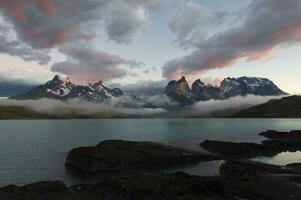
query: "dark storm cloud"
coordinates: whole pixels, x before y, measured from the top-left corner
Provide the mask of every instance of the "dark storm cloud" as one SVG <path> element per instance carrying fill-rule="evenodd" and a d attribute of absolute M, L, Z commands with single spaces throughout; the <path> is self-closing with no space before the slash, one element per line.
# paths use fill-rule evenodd
<path fill-rule="evenodd" d="M 216 68 L 221 68 L 228 67 L 234 64 L 240 59 L 245 58 L 249 61 L 261 59 L 266 57 L 278 49 L 300 44 L 301 40 L 301 0 L 289 0 L 285 1 L 281 0 L 253 0 L 250 4 L 245 12 L 244 16 L 240 17 L 244 19 L 243 23 L 238 22 L 239 25 L 233 26 L 227 30 L 216 34 L 200 44 L 191 54 L 184 57 L 177 58 L 166 63 L 163 68 L 163 75 L 170 78 L 179 74 L 192 74 Z"/>

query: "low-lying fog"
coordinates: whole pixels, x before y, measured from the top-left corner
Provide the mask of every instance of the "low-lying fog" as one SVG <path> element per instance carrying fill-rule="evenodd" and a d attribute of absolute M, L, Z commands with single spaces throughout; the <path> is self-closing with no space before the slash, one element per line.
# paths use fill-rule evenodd
<path fill-rule="evenodd" d="M 26 107 L 36 112 L 43 114 L 69 114 L 73 113 L 80 114 L 91 115 L 99 113 L 112 113 L 144 115 L 155 114 L 165 114 L 169 111 L 163 108 L 169 107 L 176 106 L 176 104 L 165 95 L 156 95 L 158 96 L 149 97 L 148 102 L 154 105 L 162 108 L 143 108 L 143 106 L 133 100 L 125 99 L 122 100 L 123 102 L 117 106 L 113 103 L 109 104 L 95 103 L 76 99 L 64 101 L 50 99 L 30 100 L 15 100 L 4 98 L 0 98 L 0 106 L 17 106 Z M 177 109 L 176 113 L 183 114 L 186 116 L 204 116 L 219 112 L 224 113 L 237 111 L 266 102 L 272 99 L 278 99 L 284 96 L 264 96 L 266 97 L 250 95 L 248 96 L 242 97 L 242 96 L 230 98 L 226 100 L 211 100 L 198 102 L 191 106 L 181 109 Z M 119 106 L 121 105 L 127 105 L 125 106 Z"/>

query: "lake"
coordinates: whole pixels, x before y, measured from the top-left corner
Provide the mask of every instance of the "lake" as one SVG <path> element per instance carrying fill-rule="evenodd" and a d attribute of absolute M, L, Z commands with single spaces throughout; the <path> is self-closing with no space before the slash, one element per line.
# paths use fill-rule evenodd
<path fill-rule="evenodd" d="M 69 151 L 75 147 L 97 145 L 101 140 L 113 139 L 117 139 L 137 141 L 153 141 L 176 146 L 189 148 L 202 151 L 198 145 L 205 139 L 241 142 L 261 142 L 264 138 L 257 135 L 262 131 L 272 129 L 281 131 L 296 130 L 301 129 L 301 119 L 199 119 L 195 118 L 191 119 L 180 119 L 108 119 L 86 120 L 6 120 L 0 121 L 0 186 L 4 186 L 10 184 L 15 184 L 20 185 L 43 180 L 63 180 L 67 185 L 95 181 L 101 176 L 96 178 L 86 177 L 79 177 L 71 175 L 67 172 L 64 166 L 65 159 Z M 170 169 L 165 169 L 160 171 L 167 172 L 171 172 L 181 170 L 192 174 L 203 175 L 218 175 L 218 167 L 222 161 L 214 161 L 192 166 Z M 300 161 L 301 153 L 299 152 L 291 153 L 285 152 L 270 158 L 258 158 L 254 159 L 269 163 L 280 164 L 285 164 Z M 145 173 L 154 173 L 152 172 L 142 172 Z"/>

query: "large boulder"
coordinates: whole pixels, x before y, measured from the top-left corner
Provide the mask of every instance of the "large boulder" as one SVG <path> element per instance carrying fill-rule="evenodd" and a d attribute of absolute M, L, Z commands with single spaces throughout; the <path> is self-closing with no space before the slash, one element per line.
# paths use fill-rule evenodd
<path fill-rule="evenodd" d="M 215 156 L 202 154 L 198 152 L 190 150 L 149 142 L 136 142 L 116 140 L 101 141 L 97 146 L 91 147 L 82 147 L 74 149 L 69 153 L 65 163 L 66 167 L 84 173 L 95 173 L 105 171 L 109 171 L 124 170 L 136 168 L 149 168 L 166 166 L 181 165 L 196 163 L 202 160 L 214 160 L 218 158 Z"/>

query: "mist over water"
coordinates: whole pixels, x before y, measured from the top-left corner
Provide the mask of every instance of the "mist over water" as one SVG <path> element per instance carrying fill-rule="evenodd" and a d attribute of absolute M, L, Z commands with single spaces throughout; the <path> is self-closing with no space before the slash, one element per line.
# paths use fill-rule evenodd
<path fill-rule="evenodd" d="M 128 98 L 121 98 L 116 102 L 113 101 L 109 103 L 100 103 L 90 102 L 79 99 L 72 99 L 67 101 L 63 101 L 51 99 L 27 100 L 16 100 L 4 98 L 0 98 L 0 106 L 18 106 L 25 107 L 42 114 L 70 114 L 74 113 L 78 114 L 89 115 L 104 113 L 129 114 L 144 115 L 169 113 L 166 107 L 175 107 L 180 106 L 174 101 L 165 95 L 154 95 L 156 96 L 147 97 L 144 103 Z M 226 114 L 226 110 L 238 111 L 253 106 L 267 102 L 272 99 L 279 99 L 285 96 L 262 96 L 248 95 L 246 96 L 240 96 L 234 97 L 224 100 L 212 100 L 196 102 L 194 105 L 182 108 L 177 112 L 179 116 L 188 115 L 197 115 L 201 116 L 220 111 Z M 144 108 L 145 102 L 158 108 Z"/>

